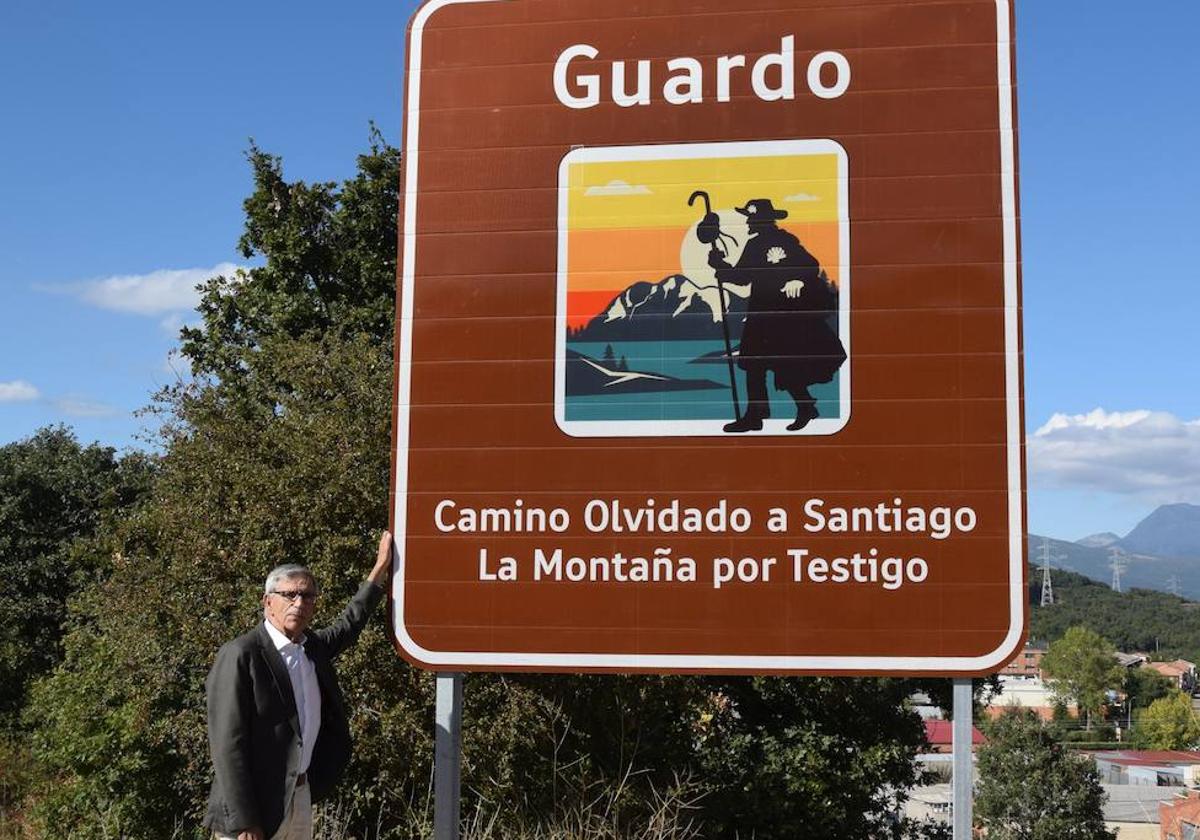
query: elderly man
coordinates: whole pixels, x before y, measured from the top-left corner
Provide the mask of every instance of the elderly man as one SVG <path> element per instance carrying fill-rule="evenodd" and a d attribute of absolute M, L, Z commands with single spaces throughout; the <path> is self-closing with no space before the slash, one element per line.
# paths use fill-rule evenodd
<path fill-rule="evenodd" d="M 268 574 L 263 597 L 264 621 L 253 630 L 221 646 L 207 681 L 208 729 L 214 776 L 205 823 L 219 840 L 309 840 L 312 836 L 312 804 L 330 793 L 350 760 L 351 747 L 347 713 L 331 660 L 354 643 L 383 594 L 392 557 L 392 535 L 384 531 L 373 570 L 336 622 L 326 628 L 308 631 L 320 590 L 311 572 L 304 566 L 290 564 L 277 567 Z"/>

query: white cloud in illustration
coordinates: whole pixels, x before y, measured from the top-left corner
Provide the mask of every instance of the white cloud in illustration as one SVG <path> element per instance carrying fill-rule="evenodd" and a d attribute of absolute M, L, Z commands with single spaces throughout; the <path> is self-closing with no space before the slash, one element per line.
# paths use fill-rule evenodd
<path fill-rule="evenodd" d="M 0 381 L 0 403 L 30 402 L 36 400 L 40 397 L 40 393 L 36 387 L 23 380 L 13 380 L 11 381 Z"/>
<path fill-rule="evenodd" d="M 98 308 L 150 316 L 194 310 L 200 299 L 196 286 L 217 275 L 231 276 L 244 267 L 229 263 L 222 263 L 210 268 L 162 269 L 143 274 L 119 275 L 76 283 L 43 288 L 49 291 L 64 292 Z"/>
<path fill-rule="evenodd" d="M 1088 413 L 1071 415 L 1056 413 L 1026 441 L 1030 477 L 1034 483 L 1049 487 L 1086 489 L 1133 496 L 1158 504 L 1183 501 L 1200 502 L 1200 420 L 1183 420 L 1167 412 L 1144 410 L 1113 412 L 1098 408 Z"/>
<path fill-rule="evenodd" d="M 632 185 L 622 180 L 612 180 L 602 186 L 597 185 L 589 187 L 585 192 L 585 196 L 616 196 L 649 195 L 653 193 L 646 185 Z"/>

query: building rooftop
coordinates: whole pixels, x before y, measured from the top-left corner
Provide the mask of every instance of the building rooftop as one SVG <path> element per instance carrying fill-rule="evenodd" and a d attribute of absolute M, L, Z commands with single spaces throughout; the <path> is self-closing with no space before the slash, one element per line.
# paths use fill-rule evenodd
<path fill-rule="evenodd" d="M 926 738 L 931 745 L 948 745 L 952 744 L 953 721 L 935 720 L 925 720 Z M 972 726 L 972 745 L 986 744 L 986 739 L 976 727 Z"/>
<path fill-rule="evenodd" d="M 1167 676 L 1171 676 L 1176 677 L 1193 672 L 1196 669 L 1194 664 L 1185 660 L 1174 660 L 1169 662 L 1147 662 L 1143 666 L 1154 670 Z"/>
<path fill-rule="evenodd" d="M 1103 807 L 1103 816 L 1106 821 L 1113 822 L 1159 824 L 1159 802 L 1175 800 L 1181 788 L 1138 785 L 1101 785 L 1107 795 L 1107 799 Z"/>
<path fill-rule="evenodd" d="M 1161 766 L 1200 765 L 1200 751 L 1138 750 L 1119 750 L 1115 751 L 1100 751 L 1093 754 L 1094 758 L 1099 759 L 1126 766 Z"/>

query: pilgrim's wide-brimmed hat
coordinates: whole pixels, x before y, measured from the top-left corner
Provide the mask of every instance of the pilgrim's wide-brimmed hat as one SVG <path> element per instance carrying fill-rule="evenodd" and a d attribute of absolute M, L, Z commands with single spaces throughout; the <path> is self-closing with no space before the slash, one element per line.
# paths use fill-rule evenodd
<path fill-rule="evenodd" d="M 768 199 L 753 199 L 744 206 L 739 208 L 735 208 L 737 212 L 754 221 L 771 220 L 781 220 L 788 217 L 788 211 L 774 208 L 772 201 Z"/>

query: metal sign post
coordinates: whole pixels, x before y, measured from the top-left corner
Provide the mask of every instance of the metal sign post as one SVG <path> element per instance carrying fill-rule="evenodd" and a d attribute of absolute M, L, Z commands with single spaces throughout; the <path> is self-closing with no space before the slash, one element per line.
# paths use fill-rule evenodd
<path fill-rule="evenodd" d="M 953 719 L 952 736 L 953 766 L 952 777 L 953 787 L 952 812 L 954 840 L 969 840 L 972 836 L 973 767 L 972 756 L 973 703 L 972 680 L 968 678 L 954 678 L 953 683 Z"/>
<path fill-rule="evenodd" d="M 436 722 L 434 780 L 434 840 L 459 840 L 459 827 L 461 774 L 461 744 L 463 689 L 463 675 L 459 673 L 437 673 L 436 678 Z"/>

